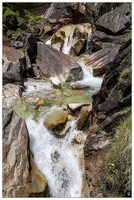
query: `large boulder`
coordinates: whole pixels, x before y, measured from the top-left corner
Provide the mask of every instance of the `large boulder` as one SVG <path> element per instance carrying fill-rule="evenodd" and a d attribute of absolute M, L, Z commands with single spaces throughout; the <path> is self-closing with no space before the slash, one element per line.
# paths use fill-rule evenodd
<path fill-rule="evenodd" d="M 92 37 L 88 44 L 88 46 L 90 46 L 95 49 L 98 50 L 108 48 L 112 48 L 119 47 L 128 40 L 126 39 L 128 38 L 126 38 L 122 36 L 115 36 L 109 35 L 101 31 L 99 31 L 95 29 L 93 32 Z"/>
<path fill-rule="evenodd" d="M 105 114 L 124 107 L 125 106 L 130 105 L 131 101 L 131 74 L 132 76 L 131 67 L 131 47 L 130 42 L 129 40 L 126 44 L 121 47 L 119 53 L 114 60 L 110 65 L 110 69 L 108 70 L 106 75 L 103 81 L 101 88 L 98 93 L 94 94 L 92 98 L 93 98 L 93 107 L 94 109 L 97 113 L 104 112 Z"/>
<path fill-rule="evenodd" d="M 109 64 L 114 61 L 115 58 L 118 53 L 119 49 L 119 47 L 114 47 L 116 48 L 107 48 L 99 50 L 94 53 L 93 53 L 89 56 L 86 57 L 84 61 L 87 66 L 92 66 L 93 70 L 93 75 L 96 76 L 100 76 L 106 72 L 110 67 Z"/>
<path fill-rule="evenodd" d="M 80 80 L 82 77 L 83 73 L 81 68 L 75 60 L 69 56 L 57 50 L 50 46 L 45 45 L 43 42 L 37 42 L 37 54 L 36 63 L 39 68 L 45 77 L 49 78 L 52 77 L 58 77 L 60 81 L 65 82 L 69 81 L 73 81 Z"/>
<path fill-rule="evenodd" d="M 38 168 L 36 164 L 32 158 L 32 156 L 31 156 L 30 160 L 31 172 L 30 170 L 31 177 L 31 181 L 28 186 L 28 189 L 30 193 L 30 197 L 46 197 L 48 193 L 48 184 L 46 178 L 43 174 Z"/>
<path fill-rule="evenodd" d="M 24 81 L 21 75 L 17 74 L 14 74 L 13 72 L 7 71 L 9 72 L 4 72 L 3 75 L 3 85 L 10 83 L 17 85 L 19 85 L 23 86 L 24 85 Z"/>
<path fill-rule="evenodd" d="M 124 31 L 131 26 L 131 12 L 129 3 L 125 3 L 105 14 L 98 19 L 95 24 L 98 30 L 103 31 L 104 31 L 113 35 L 117 35 L 122 33 Z"/>
<path fill-rule="evenodd" d="M 4 108 L 3 109 L 3 126 L 2 135 L 3 133 L 2 142 L 2 157 L 3 161 L 2 165 L 3 175 L 2 173 L 3 179 L 3 185 L 2 183 L 3 191 L 3 197 L 10 198 L 25 197 L 29 197 L 28 184 L 30 180 L 29 165 L 29 143 L 28 132 L 27 127 L 25 121 L 18 116 L 14 111 Z"/>
<path fill-rule="evenodd" d="M 98 18 L 102 16 L 106 13 L 107 13 L 112 10 L 120 6 L 122 3 L 114 3 L 116 2 L 112 3 L 113 2 L 109 3 L 105 2 L 107 3 L 95 3 L 97 4 L 93 7 L 92 12 L 92 16 L 95 23 L 98 19 Z"/>
<path fill-rule="evenodd" d="M 18 74 L 23 75 L 25 71 L 25 56 L 23 52 L 19 50 L 17 50 L 14 48 L 8 46 L 4 46 L 3 44 L 2 53 L 3 53 L 2 57 L 3 63 L 2 67 L 2 71 L 5 72 L 9 71 L 15 74 Z"/>
<path fill-rule="evenodd" d="M 48 113 L 47 112 L 45 116 L 44 125 L 45 125 L 48 130 L 49 128 L 49 130 L 54 128 L 61 124 L 64 124 L 62 123 L 66 122 L 68 116 L 66 111 L 59 107 L 56 107 L 52 108 Z"/>

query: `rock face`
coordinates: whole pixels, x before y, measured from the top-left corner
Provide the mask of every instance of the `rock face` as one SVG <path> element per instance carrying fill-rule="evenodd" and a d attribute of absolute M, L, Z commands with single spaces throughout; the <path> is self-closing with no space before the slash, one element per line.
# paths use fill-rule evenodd
<path fill-rule="evenodd" d="M 28 133 L 26 125 L 24 120 L 23 120 L 15 114 L 15 112 L 5 108 L 3 108 L 3 136 L 2 141 L 3 149 L 2 153 L 3 159 L 3 197 L 10 197 L 14 198 L 19 197 L 27 197 L 29 196 L 29 192 L 27 187 L 30 180 L 29 167 L 29 150 L 28 146 L 29 144 Z"/>
<path fill-rule="evenodd" d="M 102 49 L 94 53 L 93 53 L 85 59 L 85 64 L 88 66 L 92 66 L 93 70 L 93 75 L 95 76 L 99 76 L 103 74 L 110 68 L 109 64 L 113 61 L 118 53 L 119 49 L 119 47 L 115 47 L 117 48 L 108 48 Z"/>
<path fill-rule="evenodd" d="M 102 84 L 101 88 L 98 93 L 94 94 L 92 98 L 93 98 L 93 107 L 94 117 L 93 124 L 90 128 L 90 130 L 86 140 L 84 149 L 85 159 L 85 164 L 87 171 L 86 170 L 87 178 L 88 182 L 90 186 L 90 195 L 93 197 L 105 197 L 106 192 L 109 189 L 104 188 L 103 185 L 106 185 L 105 160 L 105 156 L 109 149 L 109 145 L 113 137 L 115 128 L 117 124 L 121 118 L 126 117 L 131 113 L 131 54 L 131 41 L 129 41 L 120 48 L 119 52 L 112 63 L 110 64 L 110 68 L 107 72 Z M 95 159 L 98 164 L 93 164 Z M 94 172 L 95 176 L 91 176 Z M 103 171 L 102 169 L 101 165 L 103 167 Z"/>
<path fill-rule="evenodd" d="M 110 71 L 108 71 L 104 80 L 102 84 L 102 86 L 99 92 L 98 93 L 93 95 L 93 106 L 94 110 L 98 113 L 102 112 L 106 114 L 106 113 L 110 113 L 110 112 L 119 108 L 121 109 L 122 108 L 127 105 L 130 105 L 131 101 L 131 48 L 130 41 L 128 41 L 125 46 L 124 46 L 120 49 L 119 53 L 116 57 L 113 63 L 112 62 L 109 70 Z M 113 81 L 114 79 L 114 83 Z M 98 98 L 99 96 L 99 100 Z"/>
<path fill-rule="evenodd" d="M 11 84 L 7 84 L 3 86 L 2 89 L 2 104 L 4 108 L 10 108 L 15 105 L 16 102 L 22 99 L 20 98 L 22 93 L 22 88 L 21 88 L 17 85 Z"/>
<path fill-rule="evenodd" d="M 53 77 L 57 77 L 63 82 L 79 80 L 82 78 L 82 71 L 81 67 L 77 64 L 77 62 L 67 55 L 63 54 L 64 53 L 57 51 L 59 50 L 54 49 L 50 46 L 45 45 L 43 42 L 37 42 L 37 54 L 36 63 L 44 75 L 44 76 L 48 78 Z"/>
<path fill-rule="evenodd" d="M 110 68 L 107 72 L 101 87 L 100 91 L 96 94 L 93 95 L 93 112 L 94 117 L 93 124 L 90 128 L 88 136 L 87 136 L 84 148 L 85 159 L 86 175 L 88 182 L 90 186 L 90 193 L 91 197 L 105 197 L 106 191 L 109 192 L 106 186 L 107 184 L 106 178 L 105 159 L 106 154 L 110 147 L 109 143 L 111 143 L 115 128 L 120 119 L 127 116 L 131 113 L 131 54 L 131 46 L 129 41 L 125 46 L 121 48 L 113 63 L 111 63 Z M 91 175 L 94 174 L 94 176 Z"/>
<path fill-rule="evenodd" d="M 97 3 L 97 5 L 93 7 L 92 12 L 92 16 L 95 23 L 98 19 L 100 17 L 112 10 L 120 6 L 121 5 L 123 4 L 121 3 Z"/>
<path fill-rule="evenodd" d="M 5 46 L 3 45 L 2 53 L 3 55 L 2 60 L 3 58 L 3 64 L 2 71 L 5 72 L 9 71 L 13 73 L 23 75 L 23 74 L 25 70 L 25 57 L 23 52 L 15 49 L 11 47 Z"/>
<path fill-rule="evenodd" d="M 4 72 L 3 75 L 3 85 L 10 83 L 17 85 L 19 85 L 23 86 L 24 84 L 24 82 L 21 75 L 17 74 L 15 74 L 12 72 Z"/>
<path fill-rule="evenodd" d="M 46 19 L 50 20 L 51 19 L 58 20 L 63 19 L 67 19 L 67 18 L 71 19 L 71 22 L 77 24 L 77 23 L 88 22 L 88 20 L 91 20 L 91 14 L 89 14 L 91 12 L 91 8 L 95 5 L 90 3 L 87 10 L 89 11 L 88 14 L 88 17 L 87 17 L 85 9 L 86 6 L 83 4 L 82 6 L 82 3 L 51 3 L 51 4 L 42 16 Z"/>
<path fill-rule="evenodd" d="M 36 164 L 32 158 L 30 158 L 31 172 L 30 170 L 31 176 L 31 180 L 33 180 L 29 183 L 28 188 L 29 192 L 30 190 L 30 197 L 43 197 L 45 193 L 46 197 L 48 192 L 47 190 L 48 190 L 47 186 L 48 187 L 46 178 L 45 177 L 42 173 L 38 168 Z"/>
<path fill-rule="evenodd" d="M 129 4 L 125 3 L 127 4 L 123 4 L 117 8 L 105 14 L 98 19 L 96 23 L 97 29 L 101 31 L 105 31 L 106 32 L 114 35 L 118 35 L 124 31 L 126 29 L 130 27 L 131 23 L 131 11 L 129 5 Z"/>
<path fill-rule="evenodd" d="M 89 192 L 90 190 L 90 197 L 108 197 L 105 195 L 112 191 L 112 185 L 108 189 L 107 185 L 106 168 L 107 164 L 105 159 L 106 155 L 109 150 L 111 141 L 112 141 L 114 136 L 116 127 L 120 119 L 127 117 L 131 112 L 131 35 L 131 30 L 130 26 L 131 22 L 131 15 L 130 4 L 125 3 L 117 5 L 117 7 L 114 3 L 113 10 L 111 5 L 101 4 L 98 3 L 93 12 L 94 19 L 95 25 L 93 32 L 93 37 L 90 43 L 97 51 L 86 58 L 88 64 L 93 66 L 94 68 L 98 65 L 103 63 L 105 66 L 102 70 L 94 72 L 94 74 L 105 73 L 101 88 L 97 93 L 92 96 L 93 100 L 92 104 L 93 108 L 90 116 L 92 120 L 92 125 L 90 126 L 88 136 L 87 136 L 84 148 L 86 174 L 86 178 L 88 185 L 90 185 Z M 113 54 L 106 53 L 105 51 L 109 52 L 109 51 Z M 111 22 L 111 18 L 115 22 L 113 23 Z M 118 20 L 118 26 L 116 23 Z M 106 62 L 106 66 L 104 63 Z"/>
<path fill-rule="evenodd" d="M 93 48 L 97 50 L 104 49 L 105 51 L 105 48 L 114 48 L 119 47 L 128 40 L 127 39 L 127 38 L 122 36 L 118 37 L 120 36 L 115 36 L 109 35 L 104 32 L 96 30 L 95 30 L 92 35 L 92 37 L 89 43 L 88 44 L 88 45 L 93 47 Z"/>

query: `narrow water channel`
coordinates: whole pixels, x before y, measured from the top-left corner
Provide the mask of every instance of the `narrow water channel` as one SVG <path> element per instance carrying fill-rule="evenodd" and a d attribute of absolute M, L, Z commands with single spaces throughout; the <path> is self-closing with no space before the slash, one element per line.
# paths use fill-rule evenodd
<path fill-rule="evenodd" d="M 72 90 L 70 83 L 63 84 L 60 90 L 58 89 L 53 89 L 51 83 L 47 82 L 33 81 L 29 81 L 25 83 L 26 91 L 22 95 L 22 99 L 20 103 L 14 107 L 14 109 L 18 115 L 25 119 L 26 121 L 30 139 L 30 147 L 31 151 L 34 156 L 34 160 L 38 167 L 45 176 L 48 182 L 51 197 L 82 197 L 81 193 L 83 188 L 84 172 L 84 160 L 83 149 L 84 143 L 86 136 L 82 131 L 78 131 L 76 127 L 77 120 L 76 116 L 69 122 L 71 127 L 64 137 L 58 137 L 54 134 L 53 130 L 49 130 L 45 127 L 44 122 L 45 117 L 49 111 L 50 114 L 54 109 L 61 108 L 71 103 L 91 103 L 92 99 L 92 94 L 100 88 L 102 80 L 101 78 L 93 77 L 92 69 L 90 67 L 86 67 L 82 61 L 83 60 L 78 61 L 82 68 L 83 72 L 83 78 L 80 82 L 93 86 L 89 89 L 81 90 Z M 80 143 L 74 142 L 74 138 L 77 136 L 81 137 L 80 138 Z"/>
<path fill-rule="evenodd" d="M 76 127 L 77 121 L 77 117 L 74 116 L 72 120 L 68 119 L 66 122 L 70 124 L 70 128 L 63 137 L 58 137 L 55 135 L 53 130 L 49 130 L 45 127 L 44 122 L 46 114 L 52 112 L 56 109 L 61 109 L 69 104 L 74 103 L 83 103 L 90 104 L 92 101 L 92 96 L 100 87 L 102 82 L 102 78 L 93 77 L 93 72 L 91 67 L 86 67 L 82 59 L 78 59 L 77 57 L 77 61 L 81 67 L 83 71 L 83 78 L 81 81 L 77 81 L 77 83 L 86 85 L 90 88 L 73 90 L 70 83 L 61 83 L 61 89 L 54 89 L 49 81 L 48 82 L 37 80 L 29 80 L 24 84 L 26 89 L 24 93 L 22 94 L 22 98 L 20 102 L 14 106 L 14 109 L 18 115 L 25 119 L 27 126 L 29 134 L 30 140 L 30 149 L 33 155 L 34 160 L 38 167 L 45 176 L 48 182 L 50 193 L 50 197 L 83 197 L 82 193 L 84 178 L 84 156 L 83 152 L 84 142 L 87 136 L 82 131 L 78 131 Z M 69 54 L 73 32 L 70 37 L 66 39 L 63 48 L 63 52 Z M 80 140 L 80 142 L 76 142 L 75 139 L 77 136 Z M 46 43 L 51 45 L 51 40 Z M 91 33 L 90 31 L 89 38 L 90 40 Z"/>

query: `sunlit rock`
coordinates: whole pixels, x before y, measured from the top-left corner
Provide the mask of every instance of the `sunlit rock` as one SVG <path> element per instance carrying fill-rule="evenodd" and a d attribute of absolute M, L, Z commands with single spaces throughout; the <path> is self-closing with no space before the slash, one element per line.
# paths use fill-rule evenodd
<path fill-rule="evenodd" d="M 44 192 L 45 194 L 45 191 L 47 188 L 48 187 L 46 178 L 45 177 L 43 174 L 38 168 L 36 164 L 31 157 L 30 161 L 31 167 L 31 181 L 28 186 L 28 189 L 31 195 L 32 193 L 34 197 L 34 194 L 36 197 L 36 193 L 42 193 Z"/>
<path fill-rule="evenodd" d="M 56 108 L 56 107 L 52 109 L 47 113 L 45 115 L 44 125 L 45 125 L 48 130 L 49 128 L 49 130 L 54 128 L 59 125 L 64 123 L 67 119 L 67 115 L 68 116 L 66 111 L 65 111 L 61 108 Z"/>
<path fill-rule="evenodd" d="M 77 62 L 72 58 L 70 56 L 63 53 L 62 52 L 55 49 L 52 46 L 44 44 L 43 42 L 37 42 L 37 52 L 36 63 L 40 70 L 44 76 L 44 77 L 49 78 L 54 77 L 58 77 L 60 81 L 64 82 L 68 82 L 80 80 L 82 79 L 83 73 L 81 68 Z"/>
<path fill-rule="evenodd" d="M 53 87 L 57 89 L 58 87 L 60 90 L 61 86 L 61 83 L 58 78 L 54 77 L 52 77 L 48 80 L 50 80 L 53 86 Z"/>
<path fill-rule="evenodd" d="M 68 116 L 68 120 L 71 121 L 74 119 L 72 115 L 69 114 Z"/>
<path fill-rule="evenodd" d="M 2 89 L 2 101 L 3 107 L 8 108 L 10 108 L 16 104 L 16 102 L 21 101 L 22 88 L 20 86 L 12 84 L 7 84 L 3 86 Z"/>
<path fill-rule="evenodd" d="M 76 134 L 74 137 L 74 138 L 73 142 L 76 143 L 80 144 L 81 142 L 82 144 L 82 138 L 80 134 Z"/>

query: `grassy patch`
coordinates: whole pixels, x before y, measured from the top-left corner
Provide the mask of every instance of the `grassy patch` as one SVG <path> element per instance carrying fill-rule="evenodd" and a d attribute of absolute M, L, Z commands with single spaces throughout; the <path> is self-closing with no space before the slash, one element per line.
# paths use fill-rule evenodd
<path fill-rule="evenodd" d="M 33 23 L 33 20 L 36 24 L 38 22 L 42 22 L 46 23 L 46 20 L 45 19 L 40 17 L 40 16 L 35 15 L 25 9 L 24 9 L 20 6 L 13 4 L 9 4 L 6 6 L 4 6 L 2 7 L 6 9 L 4 13 L 4 16 L 11 15 L 9 14 L 16 15 L 18 22 L 26 21 L 26 22 L 30 23 L 32 21 Z"/>
<path fill-rule="evenodd" d="M 131 155 L 132 157 L 131 153 L 132 127 L 131 117 L 128 117 L 128 118 L 121 120 L 116 130 L 115 137 L 111 145 L 110 151 L 108 152 L 106 156 L 107 164 L 107 169 L 108 173 L 107 176 L 107 180 L 110 186 L 112 196 L 116 197 L 125 196 L 125 192 L 131 190 Z"/>
<path fill-rule="evenodd" d="M 122 70 L 120 74 L 119 81 L 125 80 L 129 78 L 131 78 L 131 67 L 129 64 L 127 67 Z"/>
<path fill-rule="evenodd" d="M 35 15 L 25 9 L 24 9 L 20 6 L 15 4 L 11 4 L 9 3 L 5 5 L 4 3 L 3 7 L 4 13 L 4 17 L 8 16 L 9 15 L 15 15 L 17 19 L 18 23 L 23 22 L 25 22 L 28 26 L 29 27 L 33 27 L 33 25 L 40 24 L 44 25 L 47 24 L 45 19 L 40 17 L 40 16 Z M 3 34 L 7 37 L 11 39 L 13 39 L 12 36 L 14 34 L 18 34 L 18 33 L 22 34 L 24 31 L 19 28 L 18 28 L 15 30 L 9 30 L 7 26 L 4 23 L 3 26 Z"/>

